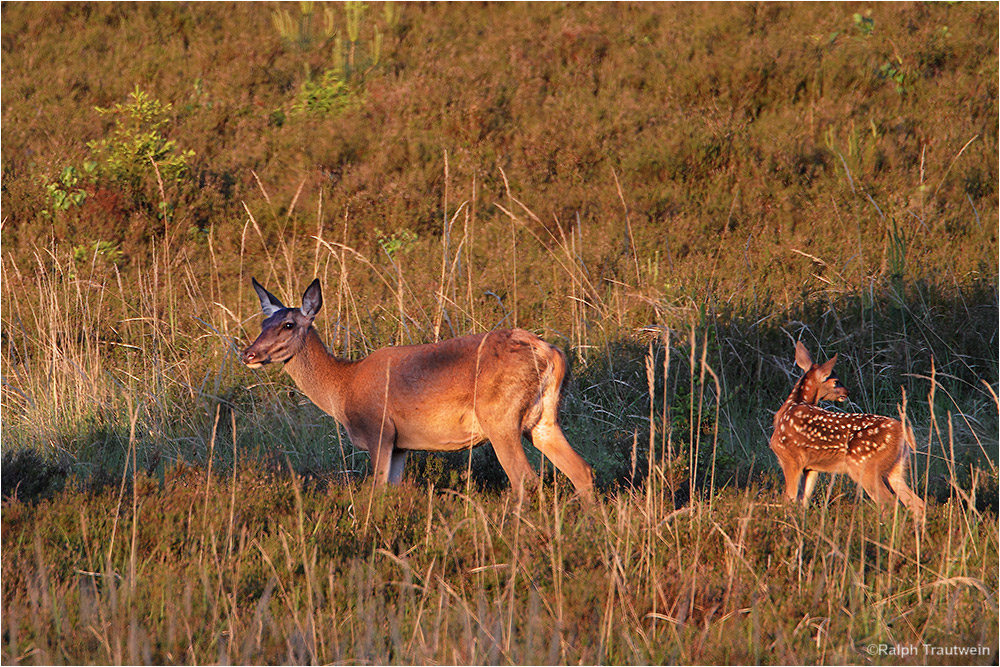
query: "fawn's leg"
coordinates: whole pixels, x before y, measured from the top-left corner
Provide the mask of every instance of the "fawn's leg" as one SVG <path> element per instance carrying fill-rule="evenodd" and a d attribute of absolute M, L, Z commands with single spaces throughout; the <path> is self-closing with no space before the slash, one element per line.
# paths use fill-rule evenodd
<path fill-rule="evenodd" d="M 862 471 L 860 481 L 861 485 L 871 498 L 874 500 L 881 511 L 895 503 L 896 497 L 888 485 L 884 475 L 881 471 L 874 467 Z"/>
<path fill-rule="evenodd" d="M 805 474 L 802 497 L 802 502 L 803 506 L 807 506 L 810 498 L 814 490 L 818 476 L 818 472 L 814 470 L 806 470 Z"/>
<path fill-rule="evenodd" d="M 787 500 L 794 502 L 798 500 L 799 494 L 800 479 L 803 471 L 802 466 L 795 461 L 791 460 L 787 460 L 779 457 L 779 461 L 781 464 L 785 481 L 785 485 L 786 489 L 785 494 Z"/>
<path fill-rule="evenodd" d="M 906 469 L 905 465 L 897 464 L 890 472 L 888 479 L 888 483 L 902 502 L 913 514 L 917 521 L 921 521 L 923 518 L 925 506 L 920 497 L 909 488 L 906 482 L 905 477 Z"/>

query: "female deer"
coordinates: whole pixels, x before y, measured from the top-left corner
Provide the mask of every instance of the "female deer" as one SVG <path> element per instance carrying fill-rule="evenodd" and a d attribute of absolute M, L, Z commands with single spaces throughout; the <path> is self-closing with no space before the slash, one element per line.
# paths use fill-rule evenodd
<path fill-rule="evenodd" d="M 354 446 L 368 450 L 376 484 L 399 483 L 409 450 L 452 451 L 467 449 L 489 440 L 513 486 L 537 480 L 521 444 L 522 433 L 560 470 L 569 477 L 580 495 L 590 499 L 593 491 L 592 469 L 568 444 L 557 422 L 560 393 L 567 366 L 563 352 L 523 329 L 504 329 L 429 344 L 381 348 L 358 362 L 337 358 L 328 351 L 312 324 L 323 302 L 318 279 L 313 281 L 304 293 L 301 308 L 288 308 L 253 279 L 265 318 L 260 336 L 242 354 L 242 362 L 254 369 L 272 361 L 284 362 L 284 368 L 302 392 L 345 427 Z"/>
<path fill-rule="evenodd" d="M 835 413 L 818 408 L 817 403 L 822 400 L 843 401 L 849 394 L 832 371 L 838 355 L 821 365 L 815 364 L 803 344 L 799 341 L 796 345 L 796 363 L 805 373 L 774 417 L 774 430 L 769 444 L 781 463 L 786 485 L 786 497 L 792 501 L 801 500 L 805 506 L 813 490 L 818 472 L 847 473 L 882 507 L 893 503 L 896 495 L 919 521 L 923 517 L 924 503 L 906 484 L 906 469 L 909 456 L 915 449 L 915 440 L 911 429 L 897 420 L 876 415 Z"/>

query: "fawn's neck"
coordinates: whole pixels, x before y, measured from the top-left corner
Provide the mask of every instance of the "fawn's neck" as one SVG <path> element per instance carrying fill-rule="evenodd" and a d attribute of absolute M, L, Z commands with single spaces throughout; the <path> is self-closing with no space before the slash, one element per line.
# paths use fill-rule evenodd
<path fill-rule="evenodd" d="M 802 404 L 817 405 L 819 401 L 818 395 L 822 386 L 813 371 L 809 371 L 798 380 L 788 398 L 785 404 L 793 404 L 797 403 Z"/>
<path fill-rule="evenodd" d="M 344 385 L 346 381 L 347 368 L 352 362 L 340 359 L 329 352 L 314 328 L 310 327 L 306 334 L 305 343 L 302 349 L 298 352 L 284 365 L 284 369 L 303 393 L 316 405 L 342 423 L 345 419 L 344 410 Z"/>
<path fill-rule="evenodd" d="M 802 376 L 796 383 L 786 400 L 775 414 L 774 420 L 775 426 L 784 414 L 794 405 L 799 404 L 805 404 L 814 405 L 818 402 L 815 400 L 808 400 L 804 392 L 806 376 Z"/>

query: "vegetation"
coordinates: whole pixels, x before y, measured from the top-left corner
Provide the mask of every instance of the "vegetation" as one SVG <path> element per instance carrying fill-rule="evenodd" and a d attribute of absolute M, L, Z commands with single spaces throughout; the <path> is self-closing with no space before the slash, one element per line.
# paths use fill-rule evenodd
<path fill-rule="evenodd" d="M 365 484 L 302 487 L 302 480 L 241 467 L 232 475 L 178 467 L 162 483 L 139 474 L 126 492 L 70 493 L 35 506 L 12 504 L 4 509 L 4 660 L 48 664 L 86 658 L 97 663 L 514 663 L 785 663 L 800 662 L 899 664 L 901 659 L 878 648 L 919 647 L 912 663 L 989 664 L 993 655 L 935 657 L 923 645 L 996 650 L 996 522 L 953 501 L 935 508 L 922 536 L 902 513 L 881 524 L 876 513 L 848 498 L 804 513 L 757 497 L 760 488 L 727 489 L 711 499 L 675 509 L 659 482 L 611 497 L 590 509 L 566 500 L 569 485 L 544 488 L 519 506 L 514 495 L 425 489 L 409 484 L 381 495 Z"/>
<path fill-rule="evenodd" d="M 998 13 L 993 4 L 844 5 L 408 4 L 304 3 L 282 5 L 9 3 L 2 7 L 2 241 L 3 661 L 13 663 L 149 662 L 866 663 L 995 663 L 997 654 L 998 228 Z M 373 493 L 364 456 L 275 369 L 248 371 L 236 354 L 260 329 L 252 275 L 288 304 L 318 275 L 326 297 L 317 325 L 336 351 L 355 358 L 383 345 L 427 341 L 508 325 L 529 328 L 566 350 L 574 366 L 561 411 L 568 439 L 595 468 L 602 499 L 583 507 L 548 469 L 545 484 L 519 503 L 489 448 L 445 456 L 413 455 L 403 488 Z M 916 490 L 928 499 L 928 522 L 915 529 L 904 510 L 881 517 L 848 480 L 825 480 L 808 511 L 780 503 L 781 473 L 766 445 L 772 416 L 794 382 L 793 343 L 800 338 L 820 360 L 836 352 L 853 411 L 907 415 L 920 445 L 912 466 Z M 988 648 L 971 657 L 928 653 L 925 646 Z"/>

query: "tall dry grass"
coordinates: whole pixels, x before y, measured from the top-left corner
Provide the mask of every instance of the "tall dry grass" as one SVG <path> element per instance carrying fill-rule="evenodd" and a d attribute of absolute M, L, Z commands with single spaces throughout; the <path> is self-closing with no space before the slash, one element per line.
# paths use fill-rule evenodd
<path fill-rule="evenodd" d="M 918 646 L 924 663 L 951 663 L 925 651 L 955 647 L 984 652 L 959 661 L 990 665 L 997 649 L 997 526 L 994 512 L 979 512 L 975 499 L 960 490 L 946 504 L 930 503 L 926 524 L 916 524 L 900 506 L 883 516 L 848 483 L 825 484 L 810 509 L 787 505 L 756 482 L 741 489 L 691 483 L 691 496 L 678 504 L 676 485 L 698 468 L 672 452 L 699 435 L 651 431 L 646 474 L 635 485 L 601 497 L 594 506 L 581 505 L 565 483 L 540 486 L 526 496 L 440 489 L 409 479 L 404 487 L 372 493 L 367 480 L 307 484 L 297 473 L 264 472 L 249 460 L 229 470 L 174 466 L 160 482 L 136 466 L 138 409 L 129 407 L 128 462 L 119 484 L 95 492 L 72 490 L 38 506 L 8 501 L 4 508 L 4 660 L 14 663 L 266 662 L 481 663 L 793 663 L 899 663 L 890 650 Z M 259 428 L 251 418 L 231 414 L 227 443 L 216 415 L 208 441 L 210 452 L 230 449 L 236 458 L 242 431 Z M 655 388 L 671 370 L 647 357 L 650 420 L 655 420 Z M 953 452 L 953 437 L 940 443 Z"/>
<path fill-rule="evenodd" d="M 227 301 L 217 280 L 197 280 L 189 265 L 155 247 L 151 264 L 130 287 L 113 265 L 39 252 L 32 273 L 4 261 L 4 321 L 19 324 L 5 346 L 5 447 L 40 451 L 72 472 L 66 489 L 45 488 L 37 505 L 9 498 L 3 506 L 4 660 L 14 663 L 149 662 L 597 663 L 750 662 L 896 663 L 890 648 L 918 646 L 925 662 L 951 662 L 922 648 L 964 647 L 988 653 L 960 659 L 989 664 L 997 652 L 996 462 L 987 445 L 995 435 L 996 397 L 988 383 L 971 391 L 933 369 L 925 397 L 908 394 L 907 413 L 923 440 L 912 467 L 915 489 L 929 501 L 928 521 L 916 526 L 901 506 L 882 517 L 849 481 L 823 481 L 809 510 L 783 504 L 763 433 L 783 391 L 752 402 L 743 356 L 725 354 L 727 346 L 743 350 L 753 338 L 706 309 L 654 301 L 661 319 L 637 331 L 643 345 L 608 344 L 636 318 L 627 305 L 637 285 L 598 286 L 590 279 L 581 237 L 545 236 L 530 227 L 531 209 L 511 194 L 508 233 L 531 237 L 552 265 L 548 279 L 576 297 L 565 336 L 578 368 L 562 411 L 568 435 L 597 468 L 604 492 L 595 507 L 581 506 L 559 477 L 524 498 L 491 490 L 487 477 L 456 477 L 472 460 L 450 461 L 451 477 L 424 460 L 402 488 L 375 493 L 348 441 L 275 372 L 253 373 L 237 365 L 236 350 L 255 333 L 257 305 L 249 293 Z M 345 354 L 358 355 L 385 343 L 425 340 L 507 322 L 518 314 L 474 296 L 487 291 L 469 264 L 478 229 L 466 203 L 446 217 L 431 293 L 412 288 L 420 276 L 403 250 L 368 258 L 324 229 L 292 230 L 284 244 L 267 244 L 249 211 L 241 244 L 264 251 L 264 279 L 287 304 L 299 303 L 295 287 L 310 270 L 331 287 L 321 329 Z M 507 248 L 509 282 L 492 293 L 511 293 L 530 279 L 514 269 L 513 257 L 531 255 L 524 240 Z M 883 402 L 892 389 L 875 387 L 859 399 Z M 371 281 L 383 292 L 376 302 L 356 290 Z M 823 318 L 799 330 L 821 338 Z M 492 459 L 480 449 L 476 469 Z M 954 365 L 947 344 L 939 358 Z"/>

